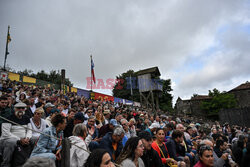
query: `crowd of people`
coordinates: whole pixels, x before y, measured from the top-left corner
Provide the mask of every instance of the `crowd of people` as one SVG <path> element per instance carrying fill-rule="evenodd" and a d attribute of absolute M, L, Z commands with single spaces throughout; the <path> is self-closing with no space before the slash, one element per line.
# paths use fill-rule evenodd
<path fill-rule="evenodd" d="M 202 167 L 218 167 L 231 166 L 250 167 L 250 128 L 238 126 L 226 123 L 222 125 L 218 122 L 211 124 L 205 124 L 205 122 L 197 122 L 187 117 L 176 117 L 168 115 L 161 115 L 142 108 L 106 101 L 88 99 L 84 97 L 80 97 L 75 93 L 64 93 L 49 87 L 45 88 L 28 85 L 24 85 L 19 82 L 5 81 L 1 81 L 0 86 L 0 166 L 4 167 L 19 166 L 30 167 L 41 166 L 58 167 L 62 165 L 63 140 L 67 139 L 70 143 L 68 160 L 70 167 L 111 167 L 115 166 L 134 167 L 175 167 L 179 166 L 183 167 L 187 166 Z"/>

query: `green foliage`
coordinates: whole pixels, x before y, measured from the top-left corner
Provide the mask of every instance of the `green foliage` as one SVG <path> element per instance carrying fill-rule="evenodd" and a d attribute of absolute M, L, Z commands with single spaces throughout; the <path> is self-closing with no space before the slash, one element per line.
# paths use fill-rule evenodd
<path fill-rule="evenodd" d="M 61 85 L 61 74 L 59 70 L 58 71 L 54 70 L 52 70 L 48 73 L 47 73 L 43 70 L 40 71 L 35 74 L 32 70 L 25 69 L 24 71 L 18 71 L 17 73 L 21 75 L 26 76 L 32 77 L 37 79 L 45 81 L 56 84 Z M 65 85 L 72 86 L 73 86 L 73 85 L 69 79 L 67 78 L 65 78 Z"/>
<path fill-rule="evenodd" d="M 209 90 L 209 96 L 213 98 L 209 101 L 206 101 L 202 102 L 201 106 L 204 111 L 205 111 L 207 115 L 214 115 L 218 114 L 221 109 L 227 109 L 236 107 L 237 103 L 237 102 L 233 94 L 228 93 L 224 92 L 220 93 L 220 91 L 216 89 L 212 89 L 214 90 L 212 91 Z"/>
<path fill-rule="evenodd" d="M 113 96 L 121 98 L 135 101 L 140 102 L 140 97 L 137 80 L 137 73 L 132 70 L 128 70 L 128 71 L 116 77 L 116 79 L 120 79 L 121 81 L 120 83 L 116 83 L 112 91 L 113 92 Z M 159 106 L 161 110 L 166 111 L 171 111 L 173 110 L 172 106 L 172 102 L 173 96 L 169 93 L 172 91 L 171 84 L 171 80 L 169 79 L 167 80 L 161 80 L 161 81 L 163 85 L 163 90 L 160 97 L 159 98 Z M 133 96 L 131 96 L 130 83 L 130 76 L 135 83 L 133 85 L 137 88 L 133 88 Z M 133 79 L 136 78 L 136 80 Z"/>

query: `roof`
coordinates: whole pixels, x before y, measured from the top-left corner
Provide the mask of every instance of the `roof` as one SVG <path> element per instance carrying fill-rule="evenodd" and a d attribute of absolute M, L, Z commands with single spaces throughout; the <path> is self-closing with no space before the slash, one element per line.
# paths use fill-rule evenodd
<path fill-rule="evenodd" d="M 154 67 L 150 68 L 138 71 L 137 74 L 139 75 L 150 74 L 148 73 L 153 74 L 156 76 L 160 76 L 161 75 L 159 70 L 158 67 Z"/>
<path fill-rule="evenodd" d="M 203 100 L 209 99 L 213 98 L 207 95 L 198 95 L 193 97 L 192 96 L 191 100 Z"/>
<path fill-rule="evenodd" d="M 246 81 L 248 82 L 242 84 L 231 90 L 228 92 L 241 90 L 247 89 L 250 89 L 250 82 Z"/>

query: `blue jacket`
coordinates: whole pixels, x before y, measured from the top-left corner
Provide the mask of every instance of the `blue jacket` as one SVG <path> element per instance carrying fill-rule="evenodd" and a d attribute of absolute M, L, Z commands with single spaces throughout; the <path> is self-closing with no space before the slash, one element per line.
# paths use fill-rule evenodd
<path fill-rule="evenodd" d="M 117 144 L 117 148 L 115 152 L 112 145 L 112 132 L 110 132 L 108 133 L 104 136 L 100 142 L 100 148 L 102 148 L 106 150 L 107 150 L 111 157 L 111 160 L 114 162 L 115 161 L 112 156 L 113 152 L 114 153 L 116 160 L 122 150 L 123 146 L 121 141 Z"/>
<path fill-rule="evenodd" d="M 62 146 L 57 147 L 59 142 L 61 141 L 57 140 L 54 138 L 49 137 L 42 134 L 41 134 L 36 145 L 33 150 L 31 156 L 42 153 L 55 153 L 55 151 L 62 148 Z M 57 136 L 56 133 L 56 128 L 53 126 L 47 128 L 42 132 L 48 135 L 52 136 L 63 139 L 63 131 L 59 132 Z"/>

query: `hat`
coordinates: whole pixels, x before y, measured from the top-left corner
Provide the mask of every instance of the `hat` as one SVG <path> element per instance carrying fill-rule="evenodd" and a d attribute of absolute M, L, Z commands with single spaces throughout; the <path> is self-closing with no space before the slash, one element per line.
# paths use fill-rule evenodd
<path fill-rule="evenodd" d="M 152 138 L 149 132 L 145 131 L 143 131 L 139 133 L 138 136 L 140 139 L 145 139 L 147 141 L 151 141 L 152 139 Z"/>
<path fill-rule="evenodd" d="M 13 106 L 16 108 L 24 107 L 26 107 L 28 106 L 24 103 L 20 102 L 16 104 Z"/>
<path fill-rule="evenodd" d="M 196 123 L 195 126 L 201 126 L 200 123 Z"/>
<path fill-rule="evenodd" d="M 83 121 L 87 119 L 85 118 L 82 112 L 77 112 L 79 113 L 76 113 L 74 117 L 75 119 Z"/>
<path fill-rule="evenodd" d="M 150 127 L 149 128 L 151 129 L 156 128 L 160 128 L 160 127 L 159 123 L 152 123 Z"/>
<path fill-rule="evenodd" d="M 144 116 L 144 114 L 140 114 L 140 118 L 142 116 Z"/>
<path fill-rule="evenodd" d="M 51 114 L 58 112 L 56 113 L 60 113 L 60 110 L 56 108 L 52 109 L 51 112 L 50 110 Z"/>
<path fill-rule="evenodd" d="M 46 103 L 45 106 L 45 108 L 52 107 L 56 106 L 54 105 L 53 104 L 49 102 L 50 103 Z"/>
<path fill-rule="evenodd" d="M 116 119 L 111 119 L 110 122 L 110 124 L 114 125 L 112 126 L 117 126 L 118 125 Z"/>
<path fill-rule="evenodd" d="M 110 110 L 104 110 L 103 114 L 110 114 Z"/>

